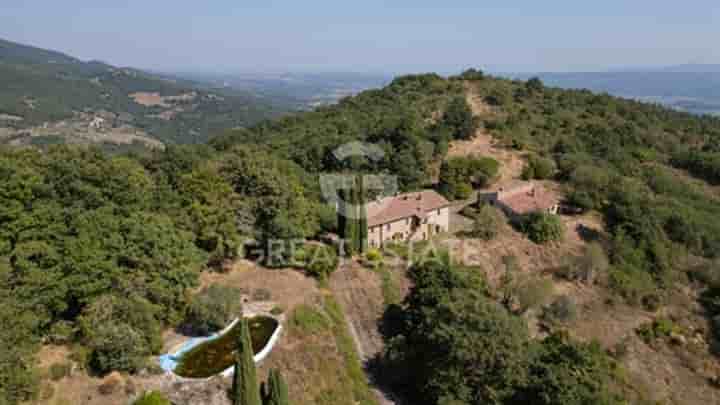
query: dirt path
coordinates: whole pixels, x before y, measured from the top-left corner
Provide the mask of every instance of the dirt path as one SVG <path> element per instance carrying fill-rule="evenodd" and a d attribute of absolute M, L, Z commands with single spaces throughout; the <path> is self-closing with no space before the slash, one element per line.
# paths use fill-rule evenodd
<path fill-rule="evenodd" d="M 474 155 L 486 156 L 491 157 L 497 160 L 501 163 L 500 171 L 497 183 L 503 183 L 520 178 L 524 165 L 524 161 L 520 156 L 518 152 L 506 149 L 499 146 L 494 138 L 483 126 L 477 129 L 474 139 L 463 141 L 453 141 L 449 147 L 447 156 L 452 157 Z M 466 86 L 466 99 L 476 117 L 481 117 L 493 114 L 492 108 L 484 102 L 480 96 L 476 94 L 470 86 Z"/>
<path fill-rule="evenodd" d="M 348 328 L 353 339 L 359 356 L 367 370 L 368 363 L 384 350 L 384 342 L 378 328 L 379 322 L 384 310 L 381 281 L 379 276 L 371 270 L 362 267 L 354 262 L 348 262 L 334 273 L 330 281 L 330 288 L 343 310 L 348 323 Z M 390 392 L 375 380 L 372 374 L 368 373 L 372 388 L 378 399 L 379 405 L 400 405 Z"/>

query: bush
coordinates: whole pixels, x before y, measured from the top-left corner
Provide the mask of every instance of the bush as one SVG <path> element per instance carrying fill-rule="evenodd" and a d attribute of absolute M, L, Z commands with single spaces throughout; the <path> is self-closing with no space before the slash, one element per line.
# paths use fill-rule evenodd
<path fill-rule="evenodd" d="M 310 306 L 304 304 L 297 307 L 293 312 L 289 320 L 290 328 L 298 331 L 303 334 L 316 334 L 322 331 L 326 330 L 330 327 L 330 323 L 326 316 L 321 312 Z"/>
<path fill-rule="evenodd" d="M 158 392 L 152 391 L 144 394 L 133 403 L 133 405 L 171 405 L 171 402 L 162 394 Z"/>
<path fill-rule="evenodd" d="M 553 241 L 558 241 L 563 240 L 565 228 L 559 216 L 552 214 L 540 212 L 532 213 L 523 218 L 521 226 L 522 230 L 527 235 L 529 239 L 536 243 L 541 244 Z"/>
<path fill-rule="evenodd" d="M 371 268 L 377 268 L 383 264 L 384 257 L 381 251 L 377 249 L 370 249 L 365 253 L 364 264 L 365 266 Z"/>
<path fill-rule="evenodd" d="M 382 252 L 381 252 L 377 249 L 370 249 L 366 254 L 366 259 L 371 262 L 377 262 L 381 261 L 383 257 Z"/>
<path fill-rule="evenodd" d="M 325 279 L 336 270 L 339 264 L 339 257 L 334 247 L 325 245 L 317 245 L 313 244 L 306 247 L 307 256 L 304 264 L 304 268 L 309 275 L 321 279 Z"/>
<path fill-rule="evenodd" d="M 472 228 L 468 233 L 468 236 L 481 239 L 487 241 L 494 239 L 497 235 L 504 217 L 502 213 L 496 208 L 488 205 L 484 205 L 476 212 L 473 218 L 474 220 Z"/>
<path fill-rule="evenodd" d="M 144 366 L 146 358 L 150 355 L 151 351 L 144 337 L 136 330 L 129 325 L 124 323 L 106 324 L 98 327 L 86 344 L 91 350 L 89 362 L 91 368 L 95 371 L 104 374 L 113 371 L 124 371 L 132 373 L 139 371 Z"/>
<path fill-rule="evenodd" d="M 478 126 L 478 122 L 473 115 L 470 107 L 463 96 L 459 96 L 451 100 L 444 115 L 442 125 L 452 131 L 454 138 L 459 139 L 469 139 L 473 137 Z"/>
<path fill-rule="evenodd" d="M 50 366 L 49 371 L 49 376 L 51 380 L 56 381 L 60 380 L 70 375 L 72 368 L 71 364 L 67 363 L 55 363 Z"/>
<path fill-rule="evenodd" d="M 335 208 L 326 204 L 322 204 L 318 209 L 318 218 L 320 226 L 321 231 L 325 232 L 334 233 L 338 233 L 338 222 L 337 213 Z"/>
<path fill-rule="evenodd" d="M 208 335 L 222 329 L 235 318 L 242 314 L 242 309 L 241 290 L 237 288 L 213 284 L 203 290 L 193 297 L 192 301 L 188 309 L 185 323 L 194 333 L 202 335 Z"/>
<path fill-rule="evenodd" d="M 554 290 L 553 283 L 547 279 L 540 279 L 526 282 L 519 287 L 517 295 L 518 301 L 522 312 L 545 305 L 551 298 Z"/>
<path fill-rule="evenodd" d="M 50 342 L 54 344 L 59 345 L 70 343 L 75 337 L 77 330 L 73 323 L 66 321 L 61 321 L 54 323 L 51 327 L 47 337 Z"/>
<path fill-rule="evenodd" d="M 154 353 L 158 353 L 162 346 L 160 323 L 157 319 L 157 308 L 144 299 L 137 297 L 120 298 L 109 295 L 100 298 L 87 307 L 79 319 L 81 334 L 85 345 L 89 350 L 88 363 L 96 372 L 103 373 L 114 371 L 136 372 L 144 366 L 146 357 Z"/>
<path fill-rule="evenodd" d="M 655 293 L 657 286 L 652 276 L 645 271 L 628 266 L 614 267 L 610 268 L 608 281 L 610 288 L 618 292 L 629 304 L 636 305 L 641 304 L 646 297 Z"/>
<path fill-rule="evenodd" d="M 549 179 L 553 177 L 556 171 L 556 167 L 554 161 L 552 160 L 534 155 L 530 155 L 527 165 L 524 168 L 522 174 L 522 178 L 526 180 L 535 179 L 541 179 L 539 180 Z"/>
<path fill-rule="evenodd" d="M 472 193 L 473 187 L 480 188 L 487 186 L 492 179 L 496 177 L 499 170 L 499 162 L 494 159 L 486 157 L 477 158 L 475 157 L 455 157 L 447 160 L 443 163 L 440 170 L 439 187 L 439 191 L 446 197 L 450 199 L 467 199 Z"/>
<path fill-rule="evenodd" d="M 641 325 L 636 331 L 637 333 L 646 344 L 650 344 L 659 339 L 669 337 L 677 328 L 672 320 L 664 318 L 654 320 L 653 322 Z"/>
<path fill-rule="evenodd" d="M 285 309 L 281 306 L 276 306 L 271 309 L 270 313 L 275 316 L 278 316 L 285 312 Z"/>
<path fill-rule="evenodd" d="M 571 281 L 579 281 L 591 283 L 598 275 L 607 271 L 609 267 L 609 260 L 604 250 L 600 244 L 596 243 L 592 243 L 585 248 L 582 255 L 571 260 L 569 264 L 562 269 L 560 275 Z"/>
<path fill-rule="evenodd" d="M 587 192 L 583 190 L 572 190 L 567 196 L 566 200 L 569 205 L 576 207 L 582 212 L 587 212 L 595 207 L 595 203 L 592 196 Z"/>
<path fill-rule="evenodd" d="M 470 81 L 479 81 L 484 79 L 485 75 L 483 71 L 479 69 L 471 68 L 462 72 L 459 77 L 460 79 Z"/>
<path fill-rule="evenodd" d="M 574 321 L 577 315 L 577 310 L 575 302 L 569 297 L 564 295 L 559 297 L 551 304 L 545 308 L 541 316 L 542 321 L 549 326 L 555 326 L 555 325 L 568 323 Z"/>

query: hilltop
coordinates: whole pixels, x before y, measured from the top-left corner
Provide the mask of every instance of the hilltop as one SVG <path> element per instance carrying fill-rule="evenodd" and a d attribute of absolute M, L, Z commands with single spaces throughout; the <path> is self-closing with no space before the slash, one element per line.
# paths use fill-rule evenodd
<path fill-rule="evenodd" d="M 235 90 L 208 89 L 202 84 L 172 77 L 166 77 L 136 69 L 117 67 L 98 61 L 84 61 L 61 53 L 20 44 L 0 39 L 0 143 L 22 144 L 75 143 L 106 143 L 119 145 L 139 142 L 156 146 L 162 143 L 203 143 L 211 133 L 227 128 L 247 126 L 285 111 L 274 106 L 252 93 Z"/>
<path fill-rule="evenodd" d="M 287 317 L 287 331 L 261 368 L 276 367 L 286 375 L 294 404 L 372 404 L 407 397 L 412 404 L 539 403 L 712 403 L 716 400 L 720 366 L 715 350 L 720 324 L 718 253 L 720 249 L 720 120 L 587 91 L 551 88 L 539 80 L 506 80 L 471 70 L 448 79 L 432 73 L 399 77 L 382 89 L 366 91 L 332 105 L 238 129 L 228 129 L 205 145 L 185 145 L 121 156 L 63 145 L 43 150 L 0 147 L 0 195 L 0 318 L 9 326 L 0 331 L 0 341 L 9 348 L 0 360 L 0 394 L 13 403 L 40 397 L 46 402 L 127 403 L 133 392 L 156 388 L 180 404 L 225 403 L 229 381 L 220 378 L 188 384 L 151 373 L 156 356 L 189 339 L 182 334 L 195 308 L 212 303 L 211 285 L 236 288 L 248 305 L 263 304 Z M 434 188 L 452 200 L 451 232 L 433 240 L 440 249 L 446 241 L 455 261 L 441 253 L 426 263 L 410 257 L 408 245 L 394 245 L 340 262 L 326 235 L 340 232 L 335 210 L 323 200 L 318 175 L 352 171 L 395 174 L 402 192 Z M 500 182 L 533 181 L 557 193 L 569 209 L 558 216 L 511 218 L 478 203 L 471 197 Z M 264 242 L 311 240 L 297 251 L 249 263 L 242 248 L 248 239 Z M 354 140 L 378 145 L 384 153 L 378 160 L 335 159 L 335 149 Z M 145 93 L 136 100 L 146 104 L 171 104 L 182 99 Z M 320 267 L 302 260 L 318 255 L 331 258 Z"/>

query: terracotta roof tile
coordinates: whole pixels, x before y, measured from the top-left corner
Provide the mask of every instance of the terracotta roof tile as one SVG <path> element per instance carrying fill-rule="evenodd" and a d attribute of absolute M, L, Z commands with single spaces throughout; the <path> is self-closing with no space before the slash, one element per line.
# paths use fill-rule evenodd
<path fill-rule="evenodd" d="M 425 190 L 425 191 L 402 194 L 397 196 L 384 198 L 379 201 L 374 201 L 368 204 L 367 208 L 368 222 L 368 226 L 375 226 L 384 224 L 405 218 L 416 216 L 423 218 L 428 212 L 448 206 L 450 203 L 443 196 L 432 190 Z"/>

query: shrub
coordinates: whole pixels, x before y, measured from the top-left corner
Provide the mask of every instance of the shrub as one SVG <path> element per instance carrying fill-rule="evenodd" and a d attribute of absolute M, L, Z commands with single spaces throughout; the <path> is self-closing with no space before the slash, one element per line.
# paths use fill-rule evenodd
<path fill-rule="evenodd" d="M 467 199 L 472 193 L 473 187 L 481 188 L 487 185 L 497 174 L 499 170 L 499 162 L 491 158 L 485 157 L 478 158 L 474 157 L 455 157 L 447 160 L 441 165 L 440 174 L 439 191 L 449 199 Z"/>
<path fill-rule="evenodd" d="M 582 212 L 586 212 L 594 208 L 595 203 L 592 197 L 588 192 L 581 190 L 572 190 L 568 195 L 566 200 L 569 205 L 576 207 Z"/>
<path fill-rule="evenodd" d="M 296 330 L 303 334 L 316 334 L 322 331 L 326 330 L 330 327 L 330 323 L 326 316 L 321 312 L 310 306 L 304 304 L 297 307 L 293 312 L 289 320 L 289 324 L 291 328 Z"/>
<path fill-rule="evenodd" d="M 75 337 L 77 330 L 74 324 L 70 322 L 66 321 L 60 321 L 53 324 L 50 329 L 48 336 L 47 336 L 49 341 L 54 344 L 59 345 L 70 343 Z"/>
<path fill-rule="evenodd" d="M 194 334 L 207 335 L 222 329 L 230 322 L 238 316 L 242 314 L 242 302 L 241 298 L 242 292 L 237 288 L 225 286 L 217 284 L 212 284 L 194 296 L 187 312 L 185 324 Z"/>
<path fill-rule="evenodd" d="M 144 394 L 133 403 L 133 405 L 171 405 L 171 402 L 162 394 L 158 392 L 152 391 Z"/>
<path fill-rule="evenodd" d="M 598 274 L 606 272 L 609 267 L 609 260 L 604 250 L 600 244 L 596 243 L 592 243 L 585 248 L 582 255 L 571 260 L 569 264 L 561 271 L 560 275 L 571 281 L 575 281 L 592 282 Z"/>
<path fill-rule="evenodd" d="M 526 180 L 535 179 L 549 179 L 554 176 L 556 169 L 555 163 L 552 160 L 534 155 L 530 155 L 527 165 L 524 168 L 522 174 L 522 178 Z"/>
<path fill-rule="evenodd" d="M 102 374 L 112 371 L 124 371 L 133 373 L 138 371 L 145 365 L 145 359 L 152 353 L 141 333 L 125 323 L 107 324 L 98 327 L 86 344 L 91 350 L 91 356 L 89 360 L 90 368 Z"/>
<path fill-rule="evenodd" d="M 321 231 L 333 233 L 337 233 L 338 229 L 338 221 L 336 209 L 333 207 L 325 204 L 321 204 L 317 209 L 318 213 L 318 218 L 320 226 Z"/>
<path fill-rule="evenodd" d="M 651 275 L 645 271 L 629 266 L 623 266 L 619 267 L 611 267 L 609 271 L 609 287 L 619 293 L 629 304 L 636 305 L 641 304 L 646 297 L 655 293 L 657 287 Z"/>
<path fill-rule="evenodd" d="M 577 317 L 577 310 L 575 302 L 569 297 L 564 295 L 557 298 L 555 301 L 545 308 L 541 316 L 541 320 L 546 324 L 550 326 L 572 322 Z"/>
<path fill-rule="evenodd" d="M 271 309 L 270 313 L 275 316 L 278 316 L 285 312 L 285 310 L 283 307 L 279 306 L 276 306 Z"/>
<path fill-rule="evenodd" d="M 401 243 L 395 242 L 389 242 L 384 245 L 384 249 L 389 255 L 393 255 L 396 257 L 406 260 L 410 257 L 410 244 Z"/>
<path fill-rule="evenodd" d="M 339 257 L 334 247 L 325 245 L 313 245 L 315 244 L 306 246 L 307 255 L 304 267 L 308 274 L 319 279 L 325 279 L 336 270 L 339 264 Z"/>
<path fill-rule="evenodd" d="M 89 350 L 88 363 L 96 372 L 105 373 L 115 370 L 119 371 L 136 372 L 144 365 L 145 357 L 153 353 L 157 353 L 162 347 L 162 342 L 160 324 L 157 318 L 157 307 L 142 298 L 136 297 L 120 298 L 110 295 L 99 298 L 87 307 L 79 319 L 81 334 L 85 345 Z"/>
<path fill-rule="evenodd" d="M 531 309 L 540 307 L 546 304 L 550 299 L 554 290 L 553 283 L 547 279 L 540 279 L 529 281 L 520 286 L 518 290 L 517 296 L 521 311 L 524 312 Z"/>
<path fill-rule="evenodd" d="M 457 185 L 456 184 L 453 199 L 460 200 L 468 199 L 472 195 L 473 191 L 472 185 L 468 183 L 461 183 Z"/>
<path fill-rule="evenodd" d="M 443 117 L 443 125 L 451 130 L 455 139 L 469 139 L 473 137 L 478 126 L 478 122 L 474 117 L 471 109 L 464 97 L 459 96 L 451 100 Z"/>
<path fill-rule="evenodd" d="M 497 208 L 487 205 L 483 205 L 475 214 L 472 228 L 467 234 L 473 238 L 477 238 L 488 241 L 494 239 L 498 234 L 503 218 L 502 213 Z"/>
<path fill-rule="evenodd" d="M 371 268 L 377 268 L 383 264 L 384 257 L 381 251 L 377 249 L 371 249 L 366 252 L 364 260 L 364 266 Z"/>
<path fill-rule="evenodd" d="M 50 366 L 49 371 L 49 376 L 51 380 L 56 381 L 60 380 L 70 375 L 72 368 L 71 364 L 67 363 L 55 363 Z"/>
<path fill-rule="evenodd" d="M 536 243 L 541 244 L 553 241 L 558 241 L 563 240 L 565 228 L 559 216 L 552 214 L 540 212 L 536 212 L 528 215 L 522 219 L 521 227 L 523 232 L 527 235 L 529 239 Z"/>
<path fill-rule="evenodd" d="M 462 72 L 460 76 L 459 77 L 463 80 L 472 81 L 476 81 L 483 80 L 485 77 L 484 72 L 481 70 L 473 68 L 471 68 Z"/>
<path fill-rule="evenodd" d="M 370 249 L 366 254 L 366 259 L 371 262 L 377 262 L 381 261 L 383 257 L 382 252 L 381 252 L 377 249 Z"/>
<path fill-rule="evenodd" d="M 636 332 L 646 344 L 650 344 L 659 339 L 669 337 L 677 328 L 672 320 L 664 318 L 659 318 L 652 322 L 641 325 L 636 331 Z"/>

